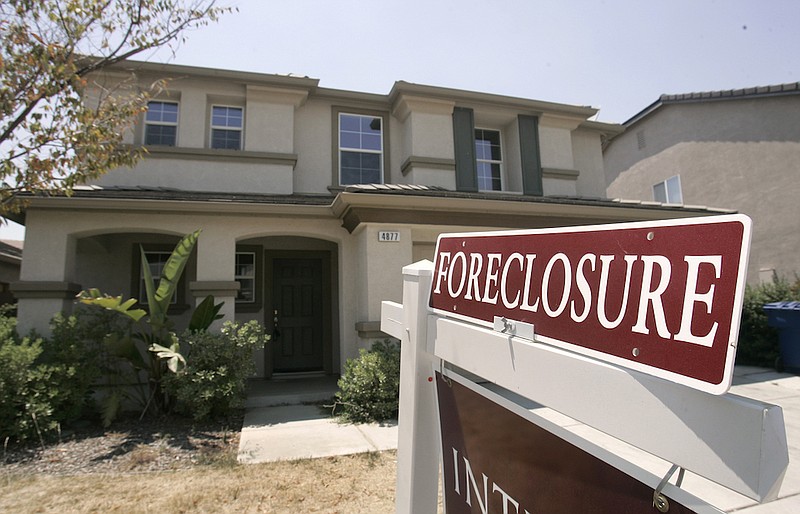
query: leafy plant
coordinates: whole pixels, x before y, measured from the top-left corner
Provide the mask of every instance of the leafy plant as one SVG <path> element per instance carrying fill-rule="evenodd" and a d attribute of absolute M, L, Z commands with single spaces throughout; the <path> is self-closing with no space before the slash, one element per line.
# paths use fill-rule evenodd
<path fill-rule="evenodd" d="M 205 25 L 233 8 L 215 6 L 214 0 L 38 0 L 1 0 L 0 5 L 0 145 L 0 213 L 19 210 L 19 192 L 71 191 L 73 187 L 117 167 L 134 165 L 143 154 L 143 149 L 131 149 L 124 140 L 137 115 L 145 109 L 149 98 L 163 88 L 161 81 L 152 88 L 132 88 L 124 81 L 91 80 L 91 76 L 121 61 L 163 46 L 170 47 L 182 41 L 186 30 Z"/>
<path fill-rule="evenodd" d="M 14 329 L 16 320 L 4 318 L 0 330 L 2 337 L 0 341 L 0 436 L 18 440 L 24 440 L 35 436 L 37 419 L 48 420 L 51 409 L 48 403 L 35 400 L 41 388 L 41 376 L 37 372 L 34 364 L 41 352 L 41 340 L 31 340 L 26 338 L 18 342 Z"/>
<path fill-rule="evenodd" d="M 217 304 L 214 303 L 214 297 L 209 295 L 196 307 L 189 324 L 189 330 L 193 332 L 204 331 L 208 330 L 213 322 L 224 317 L 219 312 L 224 304 L 224 302 Z"/>
<path fill-rule="evenodd" d="M 43 363 L 39 360 L 42 353 L 42 338 L 32 337 L 19 338 L 16 333 L 16 319 L 0 316 L 0 438 L 22 441 L 38 437 L 41 442 L 44 436 L 58 427 L 60 421 L 57 407 L 67 402 L 59 385 L 65 375 L 72 376 L 76 370 Z"/>
<path fill-rule="evenodd" d="M 177 399 L 178 410 L 193 417 L 198 420 L 210 417 L 228 415 L 232 410 L 242 407 L 245 397 L 246 381 L 254 372 L 252 353 L 254 349 L 263 347 L 269 339 L 261 325 L 254 320 L 243 324 L 228 322 L 224 323 L 220 334 L 188 330 L 182 334 L 181 339 L 187 348 L 187 365 L 183 370 L 167 378 L 164 385 Z"/>
<path fill-rule="evenodd" d="M 74 420 L 93 411 L 92 397 L 93 387 L 101 375 L 105 364 L 105 353 L 102 342 L 108 331 L 114 324 L 106 319 L 103 312 L 91 312 L 87 309 L 78 309 L 72 316 L 56 315 L 51 322 L 51 336 L 42 340 L 42 352 L 38 361 L 53 368 L 49 386 L 55 391 L 52 415 L 62 423 Z"/>
<path fill-rule="evenodd" d="M 736 360 L 737 364 L 771 367 L 775 366 L 779 355 L 778 334 L 776 329 L 769 326 L 767 316 L 763 308 L 765 304 L 773 302 L 800 300 L 800 277 L 796 278 L 794 283 L 776 277 L 773 281 L 753 286 L 747 286 L 743 302 L 742 316 Z"/>
<path fill-rule="evenodd" d="M 375 342 L 370 350 L 361 349 L 358 359 L 349 359 L 345 364 L 344 372 L 338 383 L 339 389 L 334 406 L 334 413 L 340 407 L 342 419 L 351 422 L 360 422 L 381 421 L 397 417 L 399 406 L 400 344 L 389 340 Z"/>
<path fill-rule="evenodd" d="M 159 282 L 155 285 L 145 251 L 141 249 L 142 272 L 144 277 L 148 311 L 133 308 L 136 303 L 135 298 L 123 301 L 122 297 L 110 297 L 95 289 L 81 292 L 79 298 L 82 303 L 96 306 L 124 315 L 137 323 L 138 330 L 126 336 L 108 338 L 106 342 L 112 354 L 126 361 L 133 368 L 136 379 L 141 374 L 145 375 L 148 395 L 143 407 L 142 417 L 153 404 L 157 412 L 168 412 L 175 400 L 162 387 L 166 371 L 176 373 L 187 363 L 180 351 L 180 342 L 173 330 L 173 323 L 168 314 L 170 304 L 186 265 L 190 257 L 201 231 L 197 230 L 184 236 L 178 243 L 165 264 Z M 208 295 L 194 311 L 190 327 L 195 331 L 206 331 L 213 321 L 220 318 L 219 311 L 223 304 L 214 304 L 214 298 Z M 118 389 L 109 396 L 104 411 L 105 422 L 109 424 L 117 412 L 124 389 Z"/>

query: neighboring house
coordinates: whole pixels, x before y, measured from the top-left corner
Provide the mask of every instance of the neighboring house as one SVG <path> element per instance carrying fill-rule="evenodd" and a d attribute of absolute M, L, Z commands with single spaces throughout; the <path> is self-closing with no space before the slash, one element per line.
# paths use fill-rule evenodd
<path fill-rule="evenodd" d="M 753 219 L 753 234 L 747 282 L 770 280 L 775 275 L 792 280 L 800 270 L 800 82 L 759 88 L 675 95 L 665 95 L 623 124 L 626 131 L 609 142 L 603 152 L 609 197 L 649 200 L 671 204 L 704 205 L 732 209 L 748 215 Z"/>
<path fill-rule="evenodd" d="M 298 372 L 339 373 L 345 361 L 382 334 L 379 327 L 381 300 L 402 301 L 402 267 L 433 255 L 437 236 L 444 232 L 589 224 L 713 214 L 710 210 L 614 202 L 606 199 L 601 142 L 620 133 L 621 126 L 588 121 L 597 111 L 591 108 L 399 82 L 385 95 L 322 88 L 315 79 L 126 61 L 95 80 L 113 88 L 133 74 L 140 85 L 170 77 L 169 90 L 154 100 L 127 140 L 132 144 L 147 146 L 148 156 L 133 170 L 116 170 L 67 197 L 31 197 L 25 213 L 26 239 L 20 282 L 13 288 L 19 300 L 19 328 L 45 330 L 53 313 L 71 308 L 76 292 L 93 286 L 111 294 L 142 298 L 139 246 L 145 249 L 154 274 L 180 236 L 199 228 L 203 231 L 173 304 L 178 319 L 185 323 L 189 307 L 209 293 L 225 303 L 222 313 L 228 320 L 260 320 L 274 336 L 264 353 L 256 356 L 259 376 Z"/>
<path fill-rule="evenodd" d="M 23 242 L 16 240 L 0 240 L 0 305 L 12 304 L 16 302 L 10 290 L 10 285 L 18 281 L 20 277 L 20 267 L 22 259 L 22 254 Z"/>

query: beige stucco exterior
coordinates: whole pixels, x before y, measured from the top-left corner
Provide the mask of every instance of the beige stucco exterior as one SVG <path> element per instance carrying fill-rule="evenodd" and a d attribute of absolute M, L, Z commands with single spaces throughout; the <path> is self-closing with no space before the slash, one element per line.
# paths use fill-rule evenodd
<path fill-rule="evenodd" d="M 769 280 L 776 274 L 791 281 L 800 270 L 800 124 L 800 91 L 795 84 L 749 91 L 679 98 L 666 97 L 626 123 L 626 132 L 616 137 L 604 151 L 608 197 L 653 200 L 653 185 L 679 175 L 684 204 L 726 208 L 746 214 L 753 219 L 753 234 L 747 281 Z"/>
<path fill-rule="evenodd" d="M 586 224 L 713 214 L 707 211 L 606 201 L 601 143 L 621 131 L 619 126 L 587 121 L 595 109 L 397 82 L 387 95 L 324 89 L 314 79 L 126 62 L 114 78 L 119 81 L 129 67 L 141 83 L 174 76 L 162 98 L 180 102 L 177 143 L 174 147 L 148 147 L 148 154 L 134 170 L 114 170 L 87 187 L 78 188 L 72 197 L 32 198 L 25 215 L 27 233 L 20 280 L 14 287 L 19 300 L 19 330 L 45 330 L 54 312 L 71 310 L 76 292 L 94 286 L 111 295 L 136 296 L 139 288 L 139 247 L 156 252 L 175 244 L 181 235 L 203 229 L 175 303 L 177 324 L 185 323 L 192 307 L 208 294 L 223 302 L 224 320 L 258 320 L 274 335 L 289 330 L 274 318 L 283 318 L 284 282 L 277 272 L 285 262 L 308 261 L 315 278 L 309 298 L 322 297 L 315 315 L 324 351 L 323 361 L 311 371 L 339 374 L 345 361 L 382 334 L 379 325 L 382 300 L 401 301 L 402 267 L 424 258 L 432 258 L 437 236 L 444 232 Z M 472 109 L 476 127 L 501 131 L 503 192 L 457 191 L 453 111 L 456 107 Z M 338 112 L 381 116 L 384 151 L 383 184 L 343 187 L 338 182 L 338 116 Z M 240 151 L 209 149 L 209 109 L 216 103 L 244 108 L 243 147 Z M 543 197 L 524 193 L 519 116 L 537 117 Z M 249 303 L 236 300 L 241 283 L 234 272 L 237 251 L 256 255 L 255 300 Z M 279 342 L 272 341 L 265 352 L 255 356 L 259 377 L 282 371 L 275 365 Z M 132 145 L 143 143 L 142 120 L 129 135 Z M 381 231 L 393 234 L 381 240 Z"/>

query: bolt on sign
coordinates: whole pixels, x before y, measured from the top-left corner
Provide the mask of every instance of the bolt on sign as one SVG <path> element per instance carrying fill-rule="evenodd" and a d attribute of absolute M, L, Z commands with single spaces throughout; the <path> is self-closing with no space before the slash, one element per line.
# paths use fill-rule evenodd
<path fill-rule="evenodd" d="M 716 394 L 727 392 L 731 382 L 746 275 L 752 221 L 742 214 L 711 217 L 534 230 L 440 235 L 437 245 L 429 307 L 441 314 L 493 327 L 495 316 L 533 325 L 537 340 Z"/>
<path fill-rule="evenodd" d="M 517 413 L 497 403 L 502 400 L 450 372 L 445 376 L 436 372 L 436 386 L 441 425 L 442 461 L 443 476 L 442 481 L 445 510 L 447 514 L 493 513 L 516 514 L 570 514 L 584 512 L 616 514 L 620 513 L 721 514 L 719 510 L 679 489 L 659 490 L 656 477 L 650 476 L 651 486 L 642 481 L 648 473 L 635 466 L 623 463 L 619 458 L 520 407 Z"/>

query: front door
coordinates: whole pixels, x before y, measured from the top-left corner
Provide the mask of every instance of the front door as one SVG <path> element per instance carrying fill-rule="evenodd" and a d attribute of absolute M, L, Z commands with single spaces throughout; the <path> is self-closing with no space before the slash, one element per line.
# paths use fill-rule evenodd
<path fill-rule="evenodd" d="M 323 297 L 323 266 L 322 259 L 314 258 L 274 258 L 273 263 L 273 338 L 270 344 L 273 351 L 273 372 L 297 372 L 320 371 L 324 370 Z"/>

